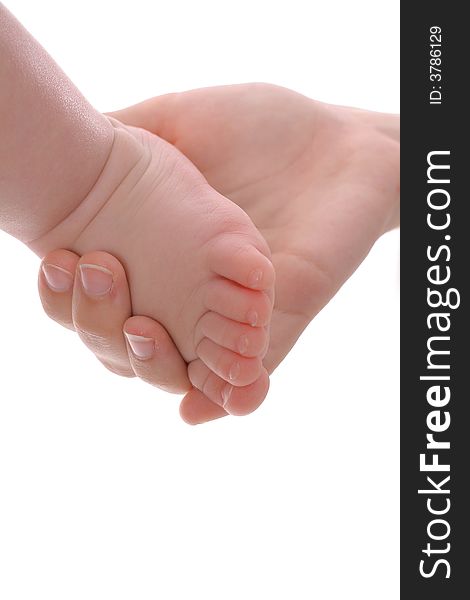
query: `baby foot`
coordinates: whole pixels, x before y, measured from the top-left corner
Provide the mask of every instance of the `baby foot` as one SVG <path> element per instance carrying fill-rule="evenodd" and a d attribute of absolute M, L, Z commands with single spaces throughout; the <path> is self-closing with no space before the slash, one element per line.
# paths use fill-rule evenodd
<path fill-rule="evenodd" d="M 163 324 L 172 337 L 185 360 L 191 362 L 198 358 L 215 374 L 233 386 L 247 386 L 256 381 L 262 373 L 262 359 L 268 347 L 268 331 L 273 303 L 274 273 L 267 244 L 244 211 L 212 188 L 189 160 L 172 145 L 143 129 L 125 126 L 110 118 L 115 130 L 113 149 L 103 171 L 90 193 L 74 212 L 48 234 L 29 246 L 41 256 L 51 248 L 66 247 L 80 254 L 99 249 L 115 255 L 125 265 L 131 291 L 133 312 L 150 316 Z M 84 267 L 82 278 L 93 278 L 97 273 Z"/>

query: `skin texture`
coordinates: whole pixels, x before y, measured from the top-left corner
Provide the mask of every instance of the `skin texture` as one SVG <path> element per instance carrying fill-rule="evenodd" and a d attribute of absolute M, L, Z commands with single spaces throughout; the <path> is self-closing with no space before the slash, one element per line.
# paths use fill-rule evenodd
<path fill-rule="evenodd" d="M 176 146 L 199 168 L 212 186 L 235 202 L 247 212 L 269 245 L 276 272 L 275 302 L 271 325 L 270 345 L 263 363 L 271 373 L 288 352 L 306 326 L 360 264 L 380 235 L 399 224 L 399 117 L 316 102 L 289 90 L 266 84 L 248 84 L 204 89 L 158 97 L 113 114 L 117 119 L 152 131 Z M 158 385 L 165 364 L 173 364 L 173 372 L 183 372 L 181 359 L 169 344 L 166 333 L 159 325 L 135 316 L 126 322 L 128 315 L 123 309 L 114 322 L 108 321 L 107 330 L 139 332 L 161 339 L 165 350 L 147 361 L 138 361 L 129 349 L 129 360 L 119 351 L 119 369 L 142 375 L 144 362 L 154 367 L 152 378 L 146 371 L 143 378 Z M 205 391 L 191 389 L 182 401 L 179 412 L 188 423 L 199 423 L 228 414 L 214 400 L 224 383 L 197 360 L 188 369 L 193 384 Z M 58 306 L 40 275 L 40 291 L 48 314 L 60 322 L 69 323 L 80 317 L 93 330 L 92 315 L 95 304 L 90 305 L 88 313 L 72 310 L 71 301 L 76 295 L 69 290 Z M 229 402 L 231 414 L 246 414 L 259 406 L 259 391 L 249 387 L 234 389 Z M 72 277 L 78 257 L 65 256 L 59 251 L 52 257 L 46 257 L 45 261 L 67 261 Z M 172 388 L 182 390 L 188 385 L 182 377 Z M 104 340 L 107 336 L 96 327 L 94 332 Z"/>
<path fill-rule="evenodd" d="M 0 228 L 26 243 L 43 235 L 74 210 L 94 185 L 106 162 L 113 143 L 113 128 L 108 119 L 91 106 L 39 43 L 24 28 L 0 2 Z"/>

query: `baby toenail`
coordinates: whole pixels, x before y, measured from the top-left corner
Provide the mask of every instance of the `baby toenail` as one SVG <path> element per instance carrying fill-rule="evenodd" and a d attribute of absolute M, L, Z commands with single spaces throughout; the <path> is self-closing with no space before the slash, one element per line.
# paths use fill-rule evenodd
<path fill-rule="evenodd" d="M 249 341 L 247 335 L 242 335 L 244 336 L 241 336 L 238 342 L 238 349 L 239 353 L 243 355 L 247 350 L 249 345 Z"/>
<path fill-rule="evenodd" d="M 61 267 L 44 263 L 42 269 L 49 288 L 55 292 L 65 292 L 72 288 L 73 281 L 73 277 L 71 273 Z"/>
<path fill-rule="evenodd" d="M 80 264 L 80 274 L 83 287 L 88 294 L 100 296 L 109 292 L 112 286 L 113 280 L 113 275 L 111 271 L 102 266 L 89 264 Z"/>
<path fill-rule="evenodd" d="M 261 269 L 255 269 L 250 275 L 248 281 L 248 285 L 251 287 L 258 287 L 261 281 L 263 274 Z"/>
<path fill-rule="evenodd" d="M 233 386 L 229 384 L 226 384 L 223 389 L 222 392 L 222 406 L 225 407 L 229 400 L 231 396 L 233 388 Z"/>
<path fill-rule="evenodd" d="M 154 352 L 155 345 L 153 339 L 141 336 L 131 334 L 124 332 L 130 346 L 135 356 L 141 360 L 145 360 L 151 358 Z"/>
<path fill-rule="evenodd" d="M 256 311 L 254 310 L 250 310 L 247 314 L 247 320 L 250 325 L 254 327 L 257 325 L 258 319 L 258 315 Z"/>
<path fill-rule="evenodd" d="M 235 381 L 238 377 L 240 373 L 240 364 L 237 362 L 231 366 L 229 373 L 229 380 L 231 381 Z"/>

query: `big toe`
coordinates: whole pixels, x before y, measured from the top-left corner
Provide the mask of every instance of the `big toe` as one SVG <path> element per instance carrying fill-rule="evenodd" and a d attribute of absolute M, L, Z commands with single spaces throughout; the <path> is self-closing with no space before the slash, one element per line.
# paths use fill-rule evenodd
<path fill-rule="evenodd" d="M 228 234 L 218 236 L 211 245 L 208 255 L 208 266 L 216 274 L 233 281 L 244 287 L 255 290 L 271 290 L 274 285 L 275 274 L 273 266 L 268 257 L 255 246 L 249 235 L 245 234 Z"/>

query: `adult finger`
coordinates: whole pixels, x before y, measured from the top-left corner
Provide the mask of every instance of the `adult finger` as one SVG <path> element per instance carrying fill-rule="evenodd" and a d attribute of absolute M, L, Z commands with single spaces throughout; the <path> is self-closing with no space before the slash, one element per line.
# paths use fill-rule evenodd
<path fill-rule="evenodd" d="M 74 253 L 63 249 L 58 249 L 47 254 L 42 260 L 38 276 L 38 289 L 42 305 L 47 315 L 56 322 L 69 329 L 75 330 L 72 317 L 72 299 L 74 279 L 76 267 L 80 257 Z"/>
<path fill-rule="evenodd" d="M 124 323 L 124 332 L 128 348 L 128 355 L 133 370 L 136 375 L 148 383 L 171 393 L 184 393 L 192 388 L 187 373 L 187 365 L 177 349 L 172 339 L 162 325 L 147 316 L 133 316 Z"/>
<path fill-rule="evenodd" d="M 129 361 L 127 348 L 123 333 L 123 324 L 131 314 L 131 302 L 126 274 L 122 265 L 114 256 L 102 251 L 94 251 L 83 255 L 77 263 L 72 300 L 72 318 L 75 329 L 84 343 L 108 369 L 122 376 L 133 377 L 134 373 Z"/>

